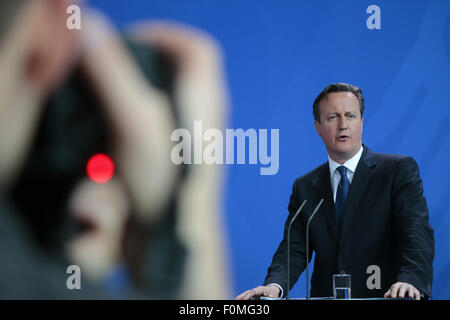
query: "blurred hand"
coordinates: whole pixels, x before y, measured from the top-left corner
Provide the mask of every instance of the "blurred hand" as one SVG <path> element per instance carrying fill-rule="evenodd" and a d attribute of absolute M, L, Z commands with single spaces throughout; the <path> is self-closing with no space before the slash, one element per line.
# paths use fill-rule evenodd
<path fill-rule="evenodd" d="M 223 74 L 222 56 L 219 44 L 211 37 L 200 30 L 173 22 L 158 21 L 136 24 L 129 32 L 135 39 L 159 48 L 169 56 L 176 66 L 177 73 L 175 87 L 175 96 L 179 109 L 182 126 L 193 132 L 193 122 L 200 119 L 203 123 L 203 129 L 214 128 L 220 129 L 224 126 L 228 104 L 228 96 Z"/>
<path fill-rule="evenodd" d="M 255 288 L 244 292 L 235 298 L 237 300 L 248 300 L 252 297 L 255 296 L 259 296 L 261 295 L 267 297 L 274 298 L 278 298 L 280 294 L 280 289 L 275 285 L 269 285 L 267 286 L 259 286 Z"/>
<path fill-rule="evenodd" d="M 174 96 L 178 114 L 180 127 L 187 129 L 192 135 L 194 131 L 194 121 L 201 121 L 204 132 L 210 128 L 225 130 L 228 107 L 227 91 L 224 76 L 220 46 L 208 35 L 200 30 L 176 23 L 160 21 L 154 21 L 139 24 L 130 30 L 131 36 L 136 40 L 158 48 L 173 61 L 176 71 Z M 186 299 L 229 299 L 231 295 L 229 272 L 227 268 L 226 246 L 224 240 L 222 209 L 223 184 L 222 175 L 223 165 L 189 165 L 189 173 L 178 187 L 177 232 L 189 252 L 186 264 L 185 280 L 179 297 Z"/>
<path fill-rule="evenodd" d="M 22 1 L 14 17 L 7 17 L 13 21 L 2 27 L 2 33 L 0 57 L 0 188 L 7 189 L 12 186 L 23 168 L 32 145 L 35 134 L 39 124 L 47 96 L 62 83 L 78 58 L 79 34 L 77 30 L 69 30 L 65 28 L 67 1 L 61 0 L 55 1 Z"/>
<path fill-rule="evenodd" d="M 416 300 L 420 300 L 420 292 L 413 286 L 407 283 L 403 282 L 398 282 L 393 284 L 390 288 L 384 295 L 385 298 L 404 298 L 407 293 L 408 297 L 412 298 Z"/>
<path fill-rule="evenodd" d="M 127 195 L 122 185 L 117 178 L 113 179 L 103 184 L 96 183 L 86 179 L 80 182 L 75 188 L 69 200 L 69 211 L 80 224 L 87 227 L 87 231 L 83 233 L 69 242 L 66 247 L 66 251 L 70 260 L 80 266 L 82 271 L 93 281 L 100 281 L 121 261 L 122 255 L 122 241 L 125 229 L 125 224 L 129 214 L 129 205 Z"/>

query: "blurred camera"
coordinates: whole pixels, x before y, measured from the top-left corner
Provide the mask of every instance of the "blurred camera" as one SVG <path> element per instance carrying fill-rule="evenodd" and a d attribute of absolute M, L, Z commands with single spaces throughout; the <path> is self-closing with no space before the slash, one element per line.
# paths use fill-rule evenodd
<path fill-rule="evenodd" d="M 100 102 L 78 66 L 76 67 L 66 82 L 50 95 L 46 103 L 44 112 L 38 126 L 31 149 L 27 157 L 25 165 L 11 192 L 11 197 L 29 225 L 32 233 L 40 245 L 47 251 L 51 253 L 61 253 L 63 243 L 82 229 L 78 223 L 72 220 L 66 208 L 68 198 L 76 183 L 86 175 L 86 166 L 90 157 L 98 153 L 105 153 L 111 156 L 111 134 L 99 107 Z M 152 85 L 167 93 L 171 100 L 174 80 L 174 69 L 168 57 L 162 52 L 148 45 L 135 42 L 124 37 L 123 39 L 135 60 L 139 68 Z M 174 116 L 176 119 L 176 111 L 173 107 Z"/>

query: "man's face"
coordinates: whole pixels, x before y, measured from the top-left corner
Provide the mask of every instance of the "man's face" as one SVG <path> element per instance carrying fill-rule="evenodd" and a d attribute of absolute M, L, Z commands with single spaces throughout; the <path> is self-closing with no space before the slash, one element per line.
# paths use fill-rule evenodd
<path fill-rule="evenodd" d="M 361 117 L 358 99 L 352 92 L 333 92 L 325 96 L 321 101 L 319 106 L 320 110 L 320 122 L 315 121 L 315 127 L 317 132 L 324 142 L 329 155 L 334 161 L 342 164 L 356 154 L 359 150 L 362 144 L 362 138 L 363 120 Z"/>

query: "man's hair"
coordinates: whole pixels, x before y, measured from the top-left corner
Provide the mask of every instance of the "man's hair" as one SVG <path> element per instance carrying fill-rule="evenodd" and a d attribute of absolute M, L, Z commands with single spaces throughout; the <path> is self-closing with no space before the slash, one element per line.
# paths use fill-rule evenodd
<path fill-rule="evenodd" d="M 358 100 L 360 109 L 361 118 L 363 117 L 364 107 L 364 98 L 362 94 L 362 89 L 356 86 L 350 84 L 344 83 L 335 83 L 327 86 L 316 98 L 313 104 L 313 114 L 316 121 L 320 122 L 320 101 L 330 93 L 337 92 L 350 92 L 354 94 Z"/>
<path fill-rule="evenodd" d="M 1 0 L 0 3 L 0 42 L 2 41 L 17 15 L 18 11 L 27 0 Z"/>

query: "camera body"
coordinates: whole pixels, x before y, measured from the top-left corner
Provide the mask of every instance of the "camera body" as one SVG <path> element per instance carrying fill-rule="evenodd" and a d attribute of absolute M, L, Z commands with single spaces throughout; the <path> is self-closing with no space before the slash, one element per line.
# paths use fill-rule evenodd
<path fill-rule="evenodd" d="M 39 245 L 46 251 L 53 253 L 60 254 L 66 241 L 81 231 L 82 227 L 70 217 L 67 211 L 67 200 L 76 183 L 86 176 L 86 168 L 88 160 L 97 153 L 104 153 L 111 156 L 112 144 L 110 129 L 101 111 L 100 102 L 84 77 L 80 67 L 75 67 L 65 83 L 58 88 L 49 96 L 24 167 L 11 192 L 10 196 L 28 224 Z M 158 50 L 146 44 L 134 42 L 124 37 L 123 39 L 135 60 L 139 68 L 151 85 L 165 92 L 171 100 L 175 72 L 168 57 Z M 172 111 L 176 119 L 175 106 Z"/>

